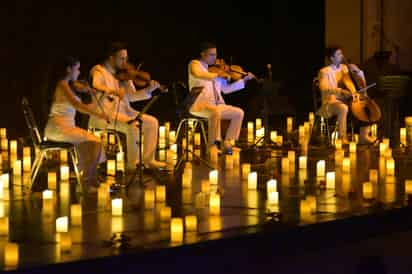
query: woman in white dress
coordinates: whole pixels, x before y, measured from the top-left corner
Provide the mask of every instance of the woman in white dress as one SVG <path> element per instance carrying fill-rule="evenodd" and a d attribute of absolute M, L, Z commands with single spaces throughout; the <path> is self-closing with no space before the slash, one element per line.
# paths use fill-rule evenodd
<path fill-rule="evenodd" d="M 60 68 L 56 71 L 57 75 L 57 84 L 54 92 L 53 99 L 47 124 L 45 128 L 45 137 L 49 140 L 54 141 L 71 143 L 75 145 L 79 153 L 79 161 L 78 166 L 82 176 L 82 181 L 84 189 L 88 192 L 95 192 L 98 183 L 97 176 L 97 165 L 105 161 L 105 155 L 100 139 L 82 128 L 76 127 L 75 122 L 75 117 L 76 111 L 87 114 L 97 116 L 108 121 L 106 114 L 100 111 L 95 105 L 82 103 L 80 99 L 75 93 L 69 84 L 73 81 L 76 81 L 80 73 L 80 61 L 72 57 L 68 57 L 60 64 Z M 95 92 L 92 88 L 86 88 L 81 92 Z"/>

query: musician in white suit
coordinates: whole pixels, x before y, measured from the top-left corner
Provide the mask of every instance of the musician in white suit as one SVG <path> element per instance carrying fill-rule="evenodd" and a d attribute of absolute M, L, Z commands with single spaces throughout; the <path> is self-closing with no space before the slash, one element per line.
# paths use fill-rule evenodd
<path fill-rule="evenodd" d="M 188 68 L 189 80 L 189 89 L 196 87 L 203 87 L 202 91 L 193 104 L 190 109 L 191 114 L 208 119 L 208 140 L 210 150 L 218 150 L 216 142 L 222 140 L 221 135 L 221 120 L 230 120 L 230 124 L 225 136 L 223 147 L 226 153 L 230 154 L 232 151 L 232 143 L 239 138 L 241 128 L 244 114 L 243 110 L 234 106 L 226 105 L 221 93 L 227 94 L 244 88 L 247 81 L 254 77 L 251 73 L 236 82 L 229 84 L 229 80 L 224 73 L 215 73 L 207 71 L 209 66 L 215 64 L 217 56 L 217 51 L 216 46 L 212 43 L 206 42 L 201 45 L 200 52 L 200 59 L 190 61 Z"/>
<path fill-rule="evenodd" d="M 354 78 L 358 85 L 362 84 L 363 87 L 366 82 L 364 74 L 356 65 L 350 64 L 350 68 L 347 65 L 343 64 L 344 59 L 343 50 L 339 47 L 331 47 L 327 49 L 326 56 L 330 64 L 319 71 L 319 88 L 321 92 L 322 101 L 322 105 L 319 111 L 323 117 L 328 117 L 337 116 L 338 122 L 338 135 L 344 144 L 349 142 L 347 138 L 347 127 L 348 101 L 356 91 L 356 88 L 349 74 L 349 69 L 352 71 Z M 370 126 L 361 124 L 360 127 L 359 143 L 364 144 L 369 144 L 374 143 L 375 140 L 369 136 L 370 130 Z"/>

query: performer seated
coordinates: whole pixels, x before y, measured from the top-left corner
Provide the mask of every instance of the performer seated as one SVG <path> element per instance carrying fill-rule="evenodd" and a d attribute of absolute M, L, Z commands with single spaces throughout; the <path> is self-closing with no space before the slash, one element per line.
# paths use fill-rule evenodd
<path fill-rule="evenodd" d="M 350 73 L 349 68 L 354 74 L 354 79 L 358 84 L 366 82 L 363 72 L 356 66 L 352 64 L 348 66 L 344 64 L 344 57 L 342 49 L 338 46 L 327 48 L 326 56 L 330 64 L 319 71 L 319 86 L 321 93 L 322 101 L 322 105 L 319 111 L 322 116 L 327 117 L 337 116 L 338 122 L 338 135 L 344 144 L 349 142 L 347 138 L 347 124 L 348 104 L 353 95 L 356 91 L 356 88 L 349 74 Z M 370 130 L 370 125 L 360 124 L 359 144 L 369 144 L 374 143 L 375 140 L 369 136 Z"/>
<path fill-rule="evenodd" d="M 79 154 L 79 169 L 82 174 L 82 181 L 84 189 L 88 192 L 96 192 L 98 183 L 97 172 L 97 165 L 105 161 L 105 154 L 99 138 L 83 129 L 79 128 L 75 126 L 75 118 L 76 110 L 83 113 L 99 118 L 106 122 L 108 118 L 102 111 L 98 111 L 96 106 L 83 104 L 69 85 L 71 81 L 77 80 L 80 72 L 80 62 L 76 59 L 72 57 L 67 57 L 61 62 L 60 66 L 56 71 L 58 79 L 54 94 L 49 116 L 45 130 L 45 136 L 48 140 L 60 142 L 66 142 L 75 144 Z M 95 92 L 89 88 L 85 88 L 84 92 Z"/>
<path fill-rule="evenodd" d="M 132 80 L 120 82 L 115 76 L 117 71 L 123 68 L 127 65 L 128 57 L 127 49 L 125 45 L 117 43 L 112 43 L 108 51 L 104 62 L 93 67 L 91 71 L 92 82 L 92 86 L 98 90 L 104 91 L 105 95 L 99 98 L 106 112 L 114 121 L 109 127 L 126 134 L 127 146 L 127 172 L 133 171 L 140 162 L 139 155 L 139 147 L 138 143 L 139 138 L 137 122 L 127 123 L 135 118 L 140 113 L 130 106 L 130 102 L 150 99 L 153 91 L 159 88 L 159 83 L 153 80 L 147 88 L 136 90 Z M 158 121 L 155 117 L 145 114 L 141 117 L 143 122 L 142 126 L 144 138 L 143 157 L 143 161 L 146 168 L 162 168 L 166 167 L 166 163 L 155 160 L 155 154 L 158 141 Z M 89 126 L 99 128 L 106 122 L 96 117 L 92 117 L 89 121 Z"/>
<path fill-rule="evenodd" d="M 230 120 L 230 124 L 225 136 L 223 147 L 226 153 L 232 153 L 232 143 L 239 138 L 242 123 L 244 115 L 243 110 L 234 106 L 226 105 L 222 97 L 221 92 L 227 94 L 244 88 L 247 81 L 255 77 L 250 73 L 245 77 L 231 84 L 228 83 L 228 80 L 224 73 L 215 73 L 207 71 L 209 65 L 215 64 L 217 56 L 217 49 L 215 44 L 209 42 L 201 43 L 200 52 L 200 59 L 191 61 L 188 68 L 189 78 L 189 87 L 190 91 L 194 87 L 203 87 L 203 90 L 192 105 L 190 109 L 191 114 L 201 117 L 208 118 L 208 139 L 210 150 L 219 150 L 215 141 L 221 141 L 221 120 Z"/>

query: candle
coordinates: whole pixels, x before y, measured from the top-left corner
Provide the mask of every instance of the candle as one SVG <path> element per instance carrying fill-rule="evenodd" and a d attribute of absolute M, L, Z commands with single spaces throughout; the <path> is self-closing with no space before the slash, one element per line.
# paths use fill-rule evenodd
<path fill-rule="evenodd" d="M 177 152 L 177 144 L 173 144 L 169 147 L 172 148 L 170 150 L 174 153 L 176 154 Z"/>
<path fill-rule="evenodd" d="M 218 151 L 215 149 L 211 150 L 210 151 L 210 160 L 212 164 L 216 164 L 218 161 Z"/>
<path fill-rule="evenodd" d="M 382 202 L 387 203 L 393 203 L 395 200 L 396 196 L 396 192 L 395 190 L 396 184 L 392 183 L 387 183 L 382 185 L 383 191 L 382 191 L 383 193 Z"/>
<path fill-rule="evenodd" d="M 283 142 L 283 136 L 279 135 L 278 134 L 276 144 L 280 146 L 282 146 Z"/>
<path fill-rule="evenodd" d="M 294 166 L 295 160 L 295 151 L 288 151 L 288 155 L 289 163 L 293 166 Z"/>
<path fill-rule="evenodd" d="M 293 130 L 293 117 L 287 117 L 287 133 L 291 133 Z"/>
<path fill-rule="evenodd" d="M 9 218 L 7 217 L 1 217 L 0 220 L 0 236 L 8 236 L 9 232 Z"/>
<path fill-rule="evenodd" d="M 385 153 L 384 157 L 388 158 L 392 158 L 392 149 L 391 148 L 387 148 L 385 152 Z"/>
<path fill-rule="evenodd" d="M 299 139 L 304 138 L 305 134 L 305 127 L 301 125 L 299 125 L 298 130 L 298 135 Z"/>
<path fill-rule="evenodd" d="M 123 202 L 121 198 L 117 198 L 112 200 L 112 215 L 115 216 L 122 216 L 123 208 Z"/>
<path fill-rule="evenodd" d="M 279 194 L 276 190 L 275 192 L 272 192 L 268 193 L 268 200 L 269 204 L 278 204 L 279 198 Z"/>
<path fill-rule="evenodd" d="M 388 138 L 383 138 L 382 142 L 386 145 L 387 148 L 391 147 L 390 146 L 390 139 Z"/>
<path fill-rule="evenodd" d="M 111 232 L 114 233 L 114 234 L 123 232 L 123 218 L 118 216 L 112 216 L 111 221 Z M 146 218 L 144 218 L 144 221 L 146 221 Z M 146 217 L 145 215 L 144 217 Z"/>
<path fill-rule="evenodd" d="M 341 166 L 342 164 L 342 163 L 344 156 L 344 150 L 340 149 L 338 151 L 338 148 L 335 152 L 335 165 L 337 166 Z"/>
<path fill-rule="evenodd" d="M 349 147 L 350 154 L 351 153 L 356 153 L 356 148 L 357 150 L 356 143 L 354 142 L 350 142 Z"/>
<path fill-rule="evenodd" d="M 156 202 L 161 203 L 165 202 L 166 200 L 166 186 L 164 185 L 160 185 L 156 186 Z"/>
<path fill-rule="evenodd" d="M 210 182 L 207 180 L 202 180 L 201 183 L 201 192 L 205 193 L 209 193 L 211 188 L 210 187 Z"/>
<path fill-rule="evenodd" d="M 169 134 L 169 141 L 172 145 L 173 144 L 176 142 L 176 131 L 170 131 Z"/>
<path fill-rule="evenodd" d="M 59 233 L 59 244 L 61 252 L 70 252 L 72 247 L 72 243 L 71 234 L 68 232 L 61 232 L 63 233 Z"/>
<path fill-rule="evenodd" d="M 10 140 L 10 154 L 18 155 L 17 154 L 17 140 Z"/>
<path fill-rule="evenodd" d="M 252 172 L 248 174 L 248 189 L 251 190 L 256 190 L 257 188 L 257 172 Z"/>
<path fill-rule="evenodd" d="M 342 171 L 345 173 L 349 173 L 350 171 L 351 164 L 350 162 L 350 158 L 346 157 L 343 159 L 342 166 Z"/>
<path fill-rule="evenodd" d="M 13 175 L 16 176 L 21 176 L 22 165 L 21 160 L 17 160 L 14 162 L 13 169 Z"/>
<path fill-rule="evenodd" d="M 307 156 L 300 156 L 299 159 L 299 169 L 306 169 L 307 167 Z"/>
<path fill-rule="evenodd" d="M 342 140 L 340 139 L 336 139 L 335 142 L 335 149 L 337 150 L 341 150 L 342 148 Z"/>
<path fill-rule="evenodd" d="M 209 205 L 210 215 L 220 215 L 220 195 L 217 193 L 211 193 L 209 199 Z"/>
<path fill-rule="evenodd" d="M 109 143 L 110 145 L 114 145 L 116 143 L 115 136 L 114 134 L 109 134 L 111 133 L 108 134 L 109 138 Z"/>
<path fill-rule="evenodd" d="M 108 204 L 109 194 L 110 188 L 108 184 L 102 184 L 98 187 L 97 200 L 98 198 L 97 204 L 98 202 L 98 208 L 103 209 L 105 209 Z"/>
<path fill-rule="evenodd" d="M 167 206 L 166 207 L 162 207 L 160 211 L 160 220 L 163 222 L 168 222 L 171 218 L 171 208 Z"/>
<path fill-rule="evenodd" d="M 18 246 L 17 244 L 8 242 L 8 243 L 5 244 L 4 251 L 4 263 L 6 267 L 15 267 L 18 265 L 19 257 L 19 251 Z"/>
<path fill-rule="evenodd" d="M 331 189 L 335 189 L 335 172 L 327 172 L 326 175 L 326 188 Z"/>
<path fill-rule="evenodd" d="M 51 190 L 46 190 L 42 192 L 42 196 L 43 200 L 49 200 L 53 199 L 53 191 Z"/>
<path fill-rule="evenodd" d="M 372 183 L 377 183 L 378 181 L 378 170 L 374 169 L 370 169 L 372 170 L 369 170 L 369 181 Z"/>
<path fill-rule="evenodd" d="M 324 177 L 325 175 L 325 169 L 326 171 L 325 163 L 326 165 L 325 160 L 319 160 L 317 163 L 317 174 L 316 172 L 317 177 Z"/>
<path fill-rule="evenodd" d="M 61 181 L 68 181 L 69 179 L 69 166 L 67 165 L 62 165 L 60 168 L 60 177 Z"/>
<path fill-rule="evenodd" d="M 277 190 L 277 183 L 276 179 L 272 179 L 268 181 L 267 184 L 267 193 L 272 192 L 276 192 Z"/>
<path fill-rule="evenodd" d="M 8 151 L 8 140 L 6 139 L 1 139 L 1 149 L 4 151 Z"/>
<path fill-rule="evenodd" d="M 386 175 L 391 176 L 395 175 L 395 162 L 393 158 L 391 158 L 386 160 Z"/>
<path fill-rule="evenodd" d="M 314 124 L 315 116 L 313 112 L 310 112 L 309 115 L 309 121 L 312 126 Z"/>
<path fill-rule="evenodd" d="M 115 176 L 116 174 L 116 165 L 115 160 L 107 160 L 107 175 L 111 176 Z"/>
<path fill-rule="evenodd" d="M 172 218 L 171 221 L 170 232 L 171 230 L 171 241 L 174 243 L 179 243 L 183 241 L 183 222 L 182 218 Z"/>
<path fill-rule="evenodd" d="M 262 119 L 261 118 L 257 118 L 256 121 L 256 128 L 257 130 L 261 128 L 262 126 Z"/>
<path fill-rule="evenodd" d="M 233 165 L 236 167 L 238 167 L 240 163 L 240 151 L 238 149 L 234 149 L 236 150 L 233 150 Z"/>
<path fill-rule="evenodd" d="M 387 147 L 385 143 L 380 143 L 379 146 L 379 152 L 381 156 L 385 155 L 385 154 Z"/>
<path fill-rule="evenodd" d="M 186 231 L 191 232 L 196 232 L 197 230 L 197 217 L 194 215 L 187 215 L 189 216 L 185 216 L 185 223 Z"/>
<path fill-rule="evenodd" d="M 3 183 L 3 187 L 4 189 L 8 189 L 9 187 L 9 174 L 7 173 L 3 174 L 0 177 L 0 179 Z"/>
<path fill-rule="evenodd" d="M 218 172 L 217 170 L 213 170 L 209 172 L 209 180 L 212 185 L 217 185 L 218 183 Z"/>
<path fill-rule="evenodd" d="M 225 165 L 226 169 L 233 169 L 234 164 L 233 161 L 233 156 L 231 155 L 226 155 L 225 158 Z"/>
<path fill-rule="evenodd" d="M 60 217 L 56 219 L 56 232 L 68 232 L 68 217 L 66 216 L 62 217 Z"/>
<path fill-rule="evenodd" d="M 287 158 L 282 158 L 281 163 L 281 169 L 282 173 L 289 173 L 289 168 L 290 164 L 289 163 L 289 159 Z"/>
<path fill-rule="evenodd" d="M 29 156 L 23 156 L 23 171 L 26 172 L 30 172 L 31 170 L 31 157 Z"/>
<path fill-rule="evenodd" d="M 144 200 L 145 208 L 148 209 L 153 209 L 155 205 L 155 192 L 151 189 L 147 189 L 145 190 L 144 191 Z"/>
<path fill-rule="evenodd" d="M 124 152 L 118 152 L 116 155 L 116 169 L 120 171 L 124 171 L 125 167 L 124 169 Z M 158 152 L 162 152 L 164 151 L 160 151 Z"/>
<path fill-rule="evenodd" d="M 248 138 L 248 143 L 249 143 L 253 142 L 254 138 L 254 129 L 253 122 L 248 122 L 247 127 L 248 125 L 248 135 L 247 140 Z"/>
<path fill-rule="evenodd" d="M 406 128 L 400 128 L 400 141 L 401 145 L 406 146 L 407 144 L 407 139 Z"/>
<path fill-rule="evenodd" d="M 0 138 L 3 139 L 7 139 L 7 132 L 6 128 L 0 128 Z"/>
<path fill-rule="evenodd" d="M 412 180 L 405 180 L 405 193 L 408 194 L 412 194 Z"/>
<path fill-rule="evenodd" d="M 201 137 L 200 133 L 195 133 L 194 138 L 195 136 L 194 141 L 195 146 L 200 146 L 201 144 Z"/>
<path fill-rule="evenodd" d="M 372 199 L 373 197 L 373 184 L 370 182 L 366 182 L 364 183 L 363 184 L 363 189 L 362 187 L 363 193 L 363 197 L 366 199 Z"/>
<path fill-rule="evenodd" d="M 71 225 L 76 226 L 80 226 L 82 223 L 82 209 L 81 204 L 72 204 L 70 208 L 71 218 Z"/>
<path fill-rule="evenodd" d="M 182 187 L 185 188 L 191 188 L 192 178 L 192 173 L 191 169 L 185 169 L 185 170 L 182 177 Z"/>
<path fill-rule="evenodd" d="M 242 164 L 242 179 L 245 180 L 248 178 L 248 174 L 250 173 L 251 169 L 251 164 L 247 163 L 243 163 L 245 164 Z"/>
<path fill-rule="evenodd" d="M 385 176 L 384 175 L 386 172 L 386 159 L 383 157 L 379 157 L 379 170 L 381 174 L 381 176 Z"/>
<path fill-rule="evenodd" d="M 66 164 L 68 161 L 68 153 L 66 149 L 62 149 L 61 151 L 60 149 L 60 164 Z"/>

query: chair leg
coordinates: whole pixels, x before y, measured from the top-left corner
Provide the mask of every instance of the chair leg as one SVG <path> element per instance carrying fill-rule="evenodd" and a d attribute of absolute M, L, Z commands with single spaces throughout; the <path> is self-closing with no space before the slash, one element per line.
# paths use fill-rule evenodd
<path fill-rule="evenodd" d="M 201 120 L 200 125 L 202 133 L 202 135 L 206 148 L 206 153 L 210 152 L 208 151 L 209 149 L 208 141 L 205 128 L 204 124 Z"/>
<path fill-rule="evenodd" d="M 40 156 L 35 167 L 34 165 L 33 168 L 31 179 L 31 183 L 30 188 L 31 190 L 33 186 L 38 173 L 41 166 L 44 158 L 45 158 L 45 153 L 46 152 L 42 151 L 40 152 Z"/>
<path fill-rule="evenodd" d="M 76 177 L 76 178 L 82 192 L 82 188 L 80 176 L 76 161 L 76 157 L 75 153 L 76 153 L 74 149 L 71 149 L 69 152 L 70 156 L 72 160 L 73 167 Z"/>
<path fill-rule="evenodd" d="M 115 136 L 118 144 L 119 152 L 123 152 L 123 149 L 121 139 L 119 134 L 117 133 L 115 133 Z"/>
<path fill-rule="evenodd" d="M 181 129 L 182 125 L 183 126 L 187 119 L 183 119 L 179 122 L 178 127 L 176 133 L 176 141 L 178 140 Z"/>

